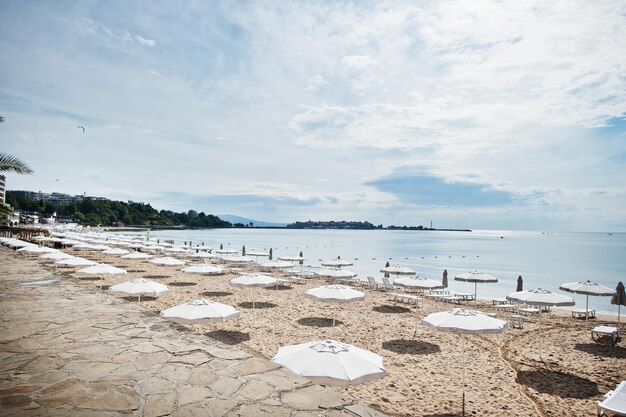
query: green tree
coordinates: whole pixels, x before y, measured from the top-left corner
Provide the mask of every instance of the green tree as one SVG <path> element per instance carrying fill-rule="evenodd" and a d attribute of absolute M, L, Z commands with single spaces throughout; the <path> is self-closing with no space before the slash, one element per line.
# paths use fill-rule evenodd
<path fill-rule="evenodd" d="M 0 153 L 0 172 L 14 172 L 18 174 L 32 174 L 34 171 L 23 162 L 17 158 L 8 154 Z M 0 204 L 0 216 L 4 216 L 13 213 L 6 204 Z M 4 122 L 4 118 L 0 117 L 0 123 Z"/>

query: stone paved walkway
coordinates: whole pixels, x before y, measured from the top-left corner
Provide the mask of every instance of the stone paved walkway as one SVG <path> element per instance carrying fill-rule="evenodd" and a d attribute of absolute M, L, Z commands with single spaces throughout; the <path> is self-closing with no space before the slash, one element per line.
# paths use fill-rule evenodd
<path fill-rule="evenodd" d="M 9 416 L 144 416 L 148 417 L 169 416 L 298 416 L 384 416 L 374 410 L 353 403 L 351 399 L 330 389 L 315 385 L 268 361 L 204 336 L 191 333 L 158 317 L 151 316 L 135 304 L 105 294 L 93 291 L 70 278 L 62 278 L 52 285 L 19 285 L 29 282 L 59 278 L 33 261 L 24 260 L 12 251 L 0 247 L 0 414 Z"/>

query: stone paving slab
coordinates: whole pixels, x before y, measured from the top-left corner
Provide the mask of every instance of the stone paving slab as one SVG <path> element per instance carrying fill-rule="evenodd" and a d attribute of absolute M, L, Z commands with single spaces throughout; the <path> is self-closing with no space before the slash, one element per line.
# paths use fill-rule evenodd
<path fill-rule="evenodd" d="M 0 298 L 0 414 L 15 416 L 94 416 L 98 417 L 141 416 L 149 417 L 208 416 L 220 417 L 241 416 L 378 416 L 383 415 L 367 407 L 354 403 L 351 398 L 310 382 L 266 360 L 202 335 L 178 331 L 175 325 L 142 310 L 138 305 L 80 285 L 80 281 L 58 275 L 8 249 L 0 248 L 0 291 L 7 294 Z M 59 279 L 55 284 L 22 286 L 18 284 L 49 279 Z"/>

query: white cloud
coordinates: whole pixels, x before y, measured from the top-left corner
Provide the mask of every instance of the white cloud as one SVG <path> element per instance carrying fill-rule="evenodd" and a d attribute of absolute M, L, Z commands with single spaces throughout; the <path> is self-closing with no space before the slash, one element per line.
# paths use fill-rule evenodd
<path fill-rule="evenodd" d="M 410 225 L 411 219 L 435 209 L 415 206 L 401 207 L 396 199 L 362 184 L 404 169 L 429 173 L 448 180 L 471 179 L 526 198 L 524 207 L 506 209 L 522 218 L 524 209 L 551 222 L 591 224 L 600 216 L 608 224 L 626 224 L 626 216 L 617 209 L 626 203 L 625 142 L 589 128 L 603 126 L 626 112 L 626 57 L 619 48 L 626 42 L 624 5 L 610 1 L 502 2 L 474 0 L 447 2 L 380 2 L 371 7 L 356 3 L 183 3 L 155 2 L 141 8 L 88 5 L 67 9 L 42 6 L 43 14 L 15 3 L 0 18 L 0 71 L 3 75 L 0 97 L 6 122 L 0 131 L 8 150 L 36 164 L 36 177 L 11 177 L 20 187 L 38 189 L 55 186 L 45 181 L 65 171 L 67 192 L 105 193 L 113 190 L 139 201 L 161 192 L 248 194 L 318 200 L 320 204 L 275 212 L 268 221 L 319 215 L 361 218 L 386 223 L 385 216 Z M 436 208 L 439 220 L 483 217 L 485 211 Z M 489 215 L 516 228 L 515 215 L 489 211 Z M 77 136 L 76 124 L 86 124 L 88 135 Z M 601 215 L 588 216 L 586 208 L 601 209 Z"/>
<path fill-rule="evenodd" d="M 140 35 L 136 35 L 135 37 L 138 43 L 151 47 L 157 46 L 156 45 L 156 41 L 154 40 L 144 38 L 141 36 Z"/>

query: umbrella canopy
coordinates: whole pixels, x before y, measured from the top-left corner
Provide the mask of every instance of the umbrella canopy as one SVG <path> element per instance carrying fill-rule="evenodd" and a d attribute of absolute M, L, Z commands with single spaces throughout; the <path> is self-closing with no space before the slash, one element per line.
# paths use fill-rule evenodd
<path fill-rule="evenodd" d="M 272 269 L 285 269 L 293 267 L 293 264 L 289 262 L 278 260 L 274 260 L 272 261 L 265 262 L 259 266 L 263 267 L 261 268 Z"/>
<path fill-rule="evenodd" d="M 450 311 L 433 313 L 423 319 L 423 324 L 435 328 L 440 331 L 462 334 L 486 334 L 499 333 L 505 330 L 507 326 L 506 321 L 493 318 L 479 311 L 462 309 L 463 308 L 456 308 Z"/>
<path fill-rule="evenodd" d="M 341 258 L 321 262 L 321 265 L 324 266 L 331 267 L 335 267 L 339 268 L 345 266 L 349 266 L 353 265 L 353 263 L 349 261 L 342 260 Z"/>
<path fill-rule="evenodd" d="M 383 366 L 383 358 L 375 353 L 350 345 L 331 340 L 314 341 L 296 345 L 292 345 L 279 348 L 277 353 L 271 361 L 281 365 L 295 373 L 316 383 L 324 385 L 345 386 L 356 385 L 384 377 L 386 372 Z"/>
<path fill-rule="evenodd" d="M 126 270 L 119 268 L 106 264 L 101 263 L 84 268 L 77 271 L 77 273 L 81 274 L 94 275 L 109 275 L 113 276 L 126 274 L 127 272 Z"/>
<path fill-rule="evenodd" d="M 19 249 L 17 249 L 17 252 L 36 253 L 42 254 L 43 253 L 47 253 L 58 252 L 58 250 L 49 247 L 32 245 L 30 246 L 26 246 L 22 247 Z"/>
<path fill-rule="evenodd" d="M 465 273 L 455 276 L 455 280 L 458 281 L 472 282 L 475 284 L 475 288 L 474 299 L 477 300 L 477 283 L 491 283 L 498 282 L 498 279 L 490 275 L 478 272 L 477 270 L 473 272 Z"/>
<path fill-rule="evenodd" d="M 287 255 L 285 256 L 279 256 L 277 259 L 279 260 L 293 262 L 298 262 L 303 261 L 307 258 L 302 257 L 304 256 L 294 255 Z"/>
<path fill-rule="evenodd" d="M 53 252 L 45 253 L 38 258 L 42 259 L 57 260 L 73 258 L 74 256 L 67 254 L 63 252 L 57 251 L 58 252 Z"/>
<path fill-rule="evenodd" d="M 84 266 L 95 265 L 98 263 L 83 258 L 77 257 L 71 257 L 73 258 L 68 258 L 59 260 L 54 263 L 61 265 L 78 266 Z"/>
<path fill-rule="evenodd" d="M 530 305 L 543 306 L 571 306 L 575 305 L 574 300 L 570 297 L 555 293 L 540 288 L 533 290 L 523 291 L 511 293 L 506 296 L 507 300 L 525 303 Z"/>
<path fill-rule="evenodd" d="M 238 254 L 240 250 L 236 249 L 220 248 L 219 250 L 218 248 L 215 252 L 219 254 Z"/>
<path fill-rule="evenodd" d="M 150 260 L 149 262 L 159 265 L 170 266 L 178 266 L 186 264 L 184 263 L 186 262 L 170 257 L 161 257 L 159 258 L 155 258 Z"/>
<path fill-rule="evenodd" d="M 395 264 L 395 265 L 386 266 L 381 269 L 380 272 L 392 274 L 397 275 L 395 276 L 402 275 L 414 275 L 417 273 L 416 272 L 409 268 L 405 266 L 399 264 Z"/>
<path fill-rule="evenodd" d="M 192 258 L 216 258 L 217 256 L 213 254 L 206 252 L 202 251 L 204 252 L 191 253 L 187 253 L 185 256 Z"/>
<path fill-rule="evenodd" d="M 254 273 L 256 274 L 248 274 L 237 277 L 230 280 L 230 284 L 234 286 L 266 287 L 274 285 L 278 285 L 278 279 L 262 274 Z M 255 302 L 253 299 L 253 310 L 255 310 Z"/>
<path fill-rule="evenodd" d="M 326 278 L 353 278 L 357 276 L 357 274 L 351 271 L 346 270 L 342 269 L 321 269 L 323 270 L 315 271 L 315 275 Z"/>
<path fill-rule="evenodd" d="M 122 255 L 121 258 L 126 259 L 146 259 L 151 258 L 154 256 L 152 255 L 136 251 L 125 255 Z"/>
<path fill-rule="evenodd" d="M 241 313 L 231 306 L 219 303 L 214 301 L 204 299 L 200 299 L 183 304 L 181 304 L 164 310 L 159 314 L 163 317 L 182 324 L 203 324 L 211 322 L 221 322 L 237 318 Z"/>
<path fill-rule="evenodd" d="M 574 300 L 570 297 L 550 292 L 550 291 L 539 288 L 534 290 L 515 292 L 507 295 L 506 299 L 510 301 L 515 301 L 537 306 L 571 306 L 575 305 Z M 542 355 L 543 336 L 541 332 L 542 327 L 541 324 L 541 307 L 538 314 L 540 336 L 539 340 L 540 344 L 539 354 L 541 359 Z"/>
<path fill-rule="evenodd" d="M 242 286 L 265 287 L 271 286 L 277 284 L 278 280 L 275 278 L 267 275 L 261 274 L 245 274 L 230 280 L 230 284 L 234 286 Z"/>
<path fill-rule="evenodd" d="M 267 252 L 256 250 L 250 250 L 246 252 L 247 257 L 248 256 L 263 257 L 265 257 L 269 256 L 269 253 Z"/>
<path fill-rule="evenodd" d="M 234 255 L 236 256 L 226 256 L 222 258 L 224 262 L 229 263 L 240 264 L 244 264 L 251 263 L 254 261 L 253 260 L 244 256 L 240 256 Z"/>
<path fill-rule="evenodd" d="M 142 278 L 140 278 L 133 280 L 124 282 L 110 287 L 110 291 L 115 294 L 127 296 L 137 296 L 139 301 L 141 296 L 158 296 L 168 291 L 167 286 L 153 281 Z"/>
<path fill-rule="evenodd" d="M 110 255 L 124 255 L 129 253 L 129 251 L 122 249 L 117 248 L 114 248 L 103 251 L 102 253 Z"/>
<path fill-rule="evenodd" d="M 397 285 L 411 288 L 420 289 L 428 289 L 445 288 L 441 282 L 426 278 L 417 276 L 415 277 L 404 277 L 398 278 L 394 280 L 394 285 Z"/>
<path fill-rule="evenodd" d="M 519 277 L 518 275 L 517 283 L 516 292 L 520 292 L 523 291 L 523 279 L 521 275 Z"/>
<path fill-rule="evenodd" d="M 422 322 L 424 325 L 435 328 L 439 331 L 461 334 L 462 348 L 463 353 L 462 360 L 462 415 L 465 415 L 465 351 L 464 334 L 491 334 L 503 332 L 507 327 L 507 321 L 492 318 L 479 311 L 468 310 L 457 308 L 450 311 L 433 313 L 424 318 Z"/>
<path fill-rule="evenodd" d="M 616 287 L 616 291 L 611 300 L 611 304 L 616 305 L 618 305 L 618 320 L 617 324 L 619 328 L 620 325 L 620 309 L 622 305 L 626 306 L 626 293 L 625 288 L 622 282 L 619 282 Z"/>
<path fill-rule="evenodd" d="M 198 264 L 196 265 L 192 265 L 182 269 L 183 272 L 188 273 L 193 273 L 207 275 L 221 275 L 226 273 L 226 271 L 223 267 L 210 264 Z"/>
<path fill-rule="evenodd" d="M 309 298 L 313 298 L 321 301 L 339 303 L 343 303 L 357 301 L 362 301 L 366 298 L 364 293 L 356 290 L 351 287 L 343 285 L 327 285 L 310 289 L 306 292 L 305 296 Z"/>
<path fill-rule="evenodd" d="M 597 284 L 587 280 L 588 281 L 577 282 L 562 284 L 558 289 L 565 291 L 579 294 L 586 295 L 586 305 L 585 322 L 587 327 L 588 315 L 588 305 L 589 295 L 596 296 L 611 296 L 615 294 L 615 290 Z"/>

